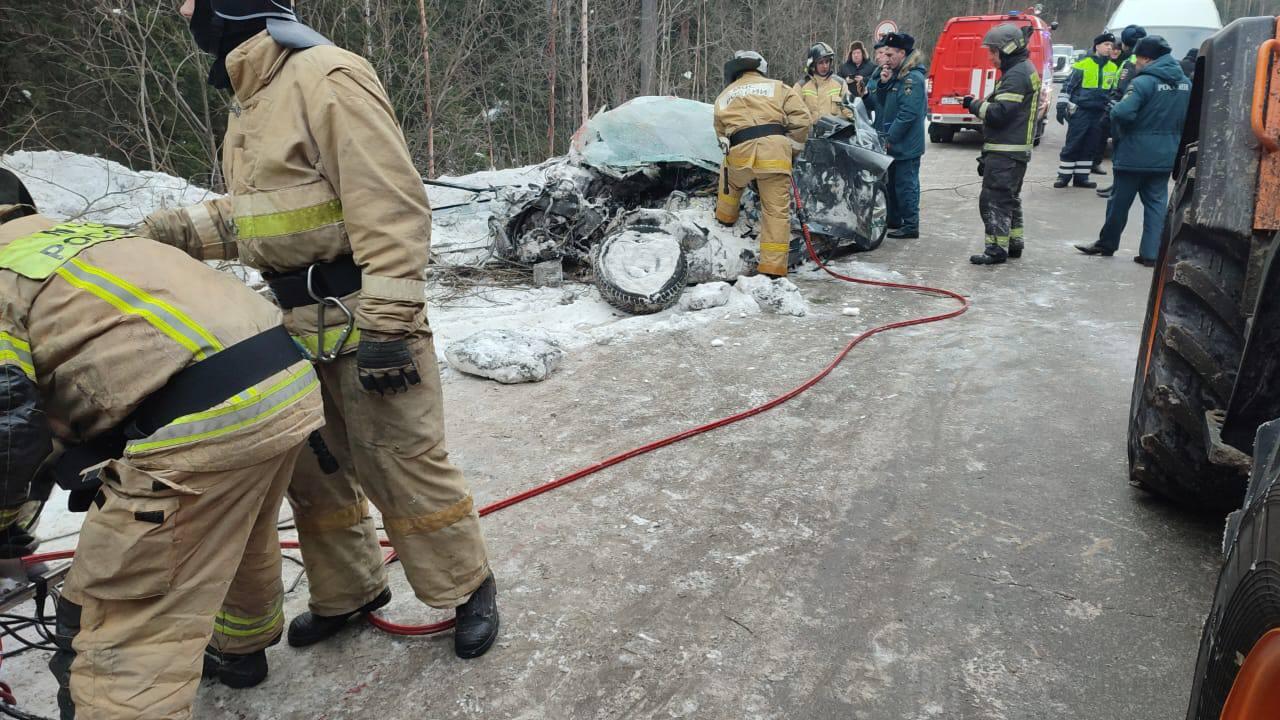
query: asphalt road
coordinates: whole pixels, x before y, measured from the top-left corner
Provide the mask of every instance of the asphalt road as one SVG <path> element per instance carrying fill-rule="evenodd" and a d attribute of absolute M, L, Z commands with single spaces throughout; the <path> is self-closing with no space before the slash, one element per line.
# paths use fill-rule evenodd
<path fill-rule="evenodd" d="M 981 249 L 975 135 L 928 148 L 923 167 L 923 237 L 893 242 L 859 260 L 967 294 L 974 308 L 957 320 L 882 335 L 867 342 L 814 391 L 769 414 L 655 453 L 485 520 L 500 589 L 503 629 L 500 644 L 479 661 L 456 660 L 449 637 L 398 639 L 355 625 L 335 642 L 301 652 L 280 645 L 270 650 L 271 678 L 256 690 L 201 689 L 198 718 L 752 718 L 979 719 L 1064 718 L 1162 720 L 1183 715 L 1201 624 L 1211 598 L 1221 526 L 1182 514 L 1127 486 L 1124 450 L 1129 393 L 1150 272 L 1131 261 L 1139 228 L 1127 232 L 1121 254 L 1109 260 L 1080 256 L 1069 244 L 1095 237 L 1105 206 L 1091 191 L 1051 189 L 1062 133 L 1056 125 L 1035 157 L 1025 193 L 1029 245 L 1025 258 L 999 268 L 972 268 L 966 257 Z M 451 448 L 484 503 L 618 451 L 774 396 L 821 368 L 856 329 L 950 307 L 937 298 L 804 278 L 797 281 L 815 309 L 806 319 L 765 316 L 578 352 L 546 383 L 515 387 L 456 377 L 446 384 Z M 428 618 L 397 574 L 391 618 L 407 622 Z M 304 610 L 305 583 L 289 597 L 290 616 Z M 863 308 L 856 318 L 841 315 L 844 304 Z"/>

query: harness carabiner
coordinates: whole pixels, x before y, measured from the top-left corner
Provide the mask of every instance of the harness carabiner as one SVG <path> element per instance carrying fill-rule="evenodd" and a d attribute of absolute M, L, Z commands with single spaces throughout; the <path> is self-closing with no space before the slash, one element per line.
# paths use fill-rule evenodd
<path fill-rule="evenodd" d="M 317 265 L 308 266 L 306 281 L 307 294 L 317 303 L 317 347 L 315 356 L 308 358 L 315 362 L 324 363 L 331 363 L 339 357 L 354 329 L 355 321 L 354 315 L 340 299 L 332 296 L 321 296 L 316 293 L 313 283 L 314 272 Z M 346 323 L 332 350 L 326 352 L 325 345 L 325 310 L 326 306 L 337 307 L 346 315 Z"/>

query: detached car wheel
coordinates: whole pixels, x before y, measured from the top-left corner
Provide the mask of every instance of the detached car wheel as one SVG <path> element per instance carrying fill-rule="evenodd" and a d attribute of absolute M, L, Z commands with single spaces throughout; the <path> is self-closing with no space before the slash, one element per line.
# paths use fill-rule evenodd
<path fill-rule="evenodd" d="M 688 270 L 686 260 L 679 240 L 660 228 L 643 225 L 632 225 L 610 233 L 592 250 L 591 261 L 595 284 L 606 301 L 619 309 L 632 314 L 652 314 L 670 307 L 676 303 L 686 286 Z"/>

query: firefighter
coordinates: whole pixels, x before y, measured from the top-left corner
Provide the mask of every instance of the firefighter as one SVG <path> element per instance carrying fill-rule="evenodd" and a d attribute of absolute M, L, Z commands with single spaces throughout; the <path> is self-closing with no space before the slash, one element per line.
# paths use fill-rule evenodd
<path fill-rule="evenodd" d="M 889 170 L 888 187 L 888 237 L 906 239 L 919 237 L 920 160 L 925 150 L 925 126 L 927 103 L 924 54 L 914 48 L 914 38 L 907 33 L 887 33 L 876 47 L 882 67 L 870 87 L 857 86 L 857 91 L 875 114 L 874 123 L 894 161 Z"/>
<path fill-rule="evenodd" d="M 260 270 L 285 313 L 285 325 L 318 364 L 327 421 L 324 438 L 337 467 L 322 468 L 312 456 L 302 459 L 289 492 L 310 590 L 310 610 L 291 622 L 287 641 L 296 648 L 316 643 L 337 633 L 351 617 L 385 606 L 391 596 L 369 500 L 381 511 L 383 526 L 417 598 L 433 607 L 455 609 L 454 650 L 462 658 L 479 657 L 494 643 L 499 627 L 496 592 L 472 496 L 461 472 L 449 461 L 445 443 L 441 385 L 424 300 L 431 222 L 428 200 L 383 87 L 367 61 L 334 45 L 297 19 L 286 0 L 187 0 L 182 10 L 200 47 L 214 56 L 209 82 L 234 91 L 236 102 L 224 141 L 223 170 L 230 197 L 185 209 L 157 212 L 146 219 L 147 234 L 202 259 L 235 257 Z"/>
<path fill-rule="evenodd" d="M 834 73 L 834 52 L 830 46 L 819 41 L 809 49 L 805 66 L 807 78 L 802 82 L 797 83 L 794 88 L 800 95 L 809 112 L 811 124 L 815 124 L 822 116 L 837 116 L 852 120 L 853 114 L 844 103 L 849 90 L 845 80 Z"/>
<path fill-rule="evenodd" d="M 749 183 L 755 182 L 761 206 L 759 273 L 774 277 L 787 275 L 790 240 L 790 205 L 792 158 L 807 138 L 810 127 L 809 113 L 799 94 L 783 82 L 767 78 L 768 64 L 758 52 L 739 51 L 724 65 L 725 88 L 714 103 L 714 128 L 725 156 L 720 173 L 720 187 L 715 214 L 720 223 L 731 226 L 737 222 L 741 195 Z"/>
<path fill-rule="evenodd" d="M 1135 65 L 1136 58 L 1134 52 L 1138 42 L 1148 34 L 1144 27 L 1136 25 L 1129 25 L 1123 29 L 1120 38 L 1120 52 L 1115 61 L 1118 67 L 1116 84 L 1109 94 L 1108 112 L 1104 114 L 1102 142 L 1095 156 L 1094 173 L 1104 174 L 1099 167 L 1107 140 L 1112 135 L 1111 128 L 1110 110 L 1122 100 L 1137 69 Z M 1096 193 L 1101 197 L 1109 197 L 1113 187 L 1109 186 L 1105 188 L 1097 188 Z"/>
<path fill-rule="evenodd" d="M 317 376 L 281 324 L 280 311 L 237 280 L 165 246 L 109 226 L 49 220 L 14 194 L 2 193 L 0 201 L 0 392 L 6 399 L 0 423 L 4 473 L 0 480 L 0 529 L 14 521 L 10 511 L 28 498 L 37 469 L 52 454 L 54 441 L 67 448 L 55 466 L 81 510 L 88 510 L 75 557 L 56 608 L 56 651 L 51 661 L 62 719 L 188 718 L 203 670 L 229 685 L 245 688 L 267 677 L 266 649 L 283 633 L 283 593 L 277 522 L 282 499 L 304 442 L 324 422 Z"/>
<path fill-rule="evenodd" d="M 1117 81 L 1118 67 L 1109 57 L 1116 37 L 1110 33 L 1103 33 L 1094 38 L 1094 53 L 1076 62 L 1060 94 L 1056 107 L 1056 119 L 1061 124 L 1068 124 L 1067 137 L 1060 155 L 1060 163 L 1055 188 L 1065 188 L 1070 184 L 1084 188 L 1096 188 L 1096 183 L 1089 180 L 1097 148 L 1102 141 L 1102 120 L 1108 109 L 1108 98 Z"/>
<path fill-rule="evenodd" d="M 981 101 L 967 95 L 962 102 L 965 108 L 983 120 L 984 143 L 979 163 L 983 180 L 979 203 L 980 212 L 985 228 L 985 248 L 983 253 L 971 256 L 970 262 L 980 265 L 1002 264 L 1009 258 L 1021 257 L 1024 246 L 1024 225 L 1020 193 L 1034 143 L 1037 110 L 1039 106 L 1041 80 L 1029 58 L 1027 37 L 1016 24 L 1003 24 L 989 30 L 982 41 L 992 63 L 1001 69 L 1000 80 L 989 96 Z"/>

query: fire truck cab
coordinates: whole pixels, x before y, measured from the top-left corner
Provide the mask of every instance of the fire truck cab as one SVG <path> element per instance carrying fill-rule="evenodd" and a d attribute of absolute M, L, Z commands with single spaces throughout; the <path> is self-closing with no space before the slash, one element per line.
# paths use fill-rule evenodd
<path fill-rule="evenodd" d="M 985 99 L 992 91 L 998 80 L 999 69 L 992 66 L 981 43 L 988 30 L 1005 22 L 1032 28 L 1029 41 L 1029 55 L 1042 80 L 1035 144 L 1039 145 L 1048 111 L 1054 101 L 1052 32 L 1057 23 L 1048 23 L 1034 13 L 1013 11 L 1004 14 L 954 17 L 947 21 L 936 43 L 927 82 L 929 135 L 932 142 L 950 142 L 958 131 L 967 128 L 981 132 L 982 122 L 978 117 L 963 108 L 963 98 L 967 95 Z"/>

